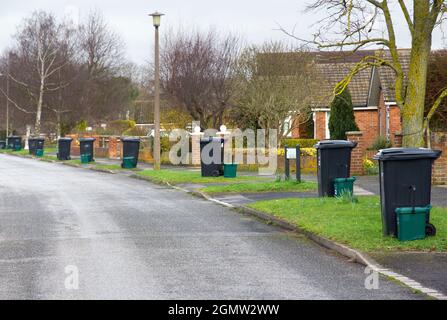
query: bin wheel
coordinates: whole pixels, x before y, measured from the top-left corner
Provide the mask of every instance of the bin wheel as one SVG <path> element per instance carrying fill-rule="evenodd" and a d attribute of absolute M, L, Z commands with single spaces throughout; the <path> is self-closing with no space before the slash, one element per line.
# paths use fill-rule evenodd
<path fill-rule="evenodd" d="M 220 172 L 217 170 L 216 170 L 212 172 L 212 176 L 215 177 L 219 177 L 220 176 Z"/>
<path fill-rule="evenodd" d="M 435 236 L 437 231 L 436 228 L 433 224 L 429 223 L 427 223 L 426 226 L 426 235 L 429 236 Z"/>

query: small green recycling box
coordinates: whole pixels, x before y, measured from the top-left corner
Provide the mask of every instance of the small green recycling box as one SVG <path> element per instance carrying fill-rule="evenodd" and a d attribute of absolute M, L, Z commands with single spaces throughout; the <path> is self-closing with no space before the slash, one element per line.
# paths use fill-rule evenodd
<path fill-rule="evenodd" d="M 42 149 L 37 149 L 36 152 L 36 156 L 39 157 L 43 157 L 44 153 L 44 150 Z"/>
<path fill-rule="evenodd" d="M 129 169 L 137 168 L 136 167 L 137 165 L 135 157 L 124 157 L 123 159 L 122 168 Z"/>
<path fill-rule="evenodd" d="M 227 178 L 236 178 L 237 174 L 237 169 L 238 165 L 236 164 L 224 164 L 224 177 Z"/>
<path fill-rule="evenodd" d="M 84 164 L 88 164 L 90 161 L 90 154 L 86 153 L 85 154 L 81 154 L 81 163 Z"/>
<path fill-rule="evenodd" d="M 338 178 L 334 179 L 334 185 L 335 195 L 336 197 L 340 197 L 344 195 L 344 194 L 348 194 L 353 195 L 354 182 L 356 181 L 356 177 L 353 177 L 349 178 Z"/>
<path fill-rule="evenodd" d="M 432 206 L 430 205 L 426 207 L 406 207 L 396 208 L 397 226 L 398 239 L 401 241 L 410 241 L 414 240 L 423 239 L 426 237 L 426 229 L 427 217 L 429 216 Z"/>

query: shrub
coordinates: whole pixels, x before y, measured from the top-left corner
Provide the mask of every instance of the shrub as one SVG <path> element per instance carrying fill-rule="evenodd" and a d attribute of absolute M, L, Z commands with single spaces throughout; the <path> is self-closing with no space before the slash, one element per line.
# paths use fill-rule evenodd
<path fill-rule="evenodd" d="M 300 148 L 301 154 L 301 156 L 316 156 L 317 152 L 316 148 Z M 279 148 L 278 151 L 278 156 L 285 156 L 285 149 L 283 148 Z"/>
<path fill-rule="evenodd" d="M 108 123 L 106 131 L 111 133 L 115 135 L 121 135 L 127 130 L 135 128 L 136 124 L 134 121 L 130 120 L 116 120 L 109 123 Z"/>
<path fill-rule="evenodd" d="M 367 158 L 366 157 L 363 161 L 363 166 L 364 170 L 367 175 L 376 175 L 379 173 L 379 169 L 375 162 Z"/>
<path fill-rule="evenodd" d="M 346 140 L 346 132 L 359 130 L 355 120 L 354 112 L 353 108 L 352 99 L 348 89 L 345 89 L 341 94 L 336 96 L 333 101 L 331 105 L 331 113 L 329 121 L 329 127 L 331 139 L 340 140 Z"/>
<path fill-rule="evenodd" d="M 289 147 L 295 147 L 299 144 L 301 148 L 313 148 L 318 142 L 318 140 L 316 139 L 296 139 L 286 138 L 281 140 L 281 145 L 283 146 L 287 145 Z"/>
<path fill-rule="evenodd" d="M 75 128 L 77 131 L 78 132 L 85 132 L 88 125 L 86 120 L 81 120 L 76 124 Z"/>
<path fill-rule="evenodd" d="M 133 127 L 135 128 L 131 128 L 123 132 L 123 136 L 133 136 L 138 137 L 147 136 L 148 132 L 147 129 L 144 129 L 140 127 Z"/>
<path fill-rule="evenodd" d="M 376 138 L 373 143 L 368 149 L 369 150 L 373 150 L 378 151 L 384 149 L 391 148 L 392 146 L 391 142 L 387 140 L 387 138 L 383 136 L 380 136 Z"/>

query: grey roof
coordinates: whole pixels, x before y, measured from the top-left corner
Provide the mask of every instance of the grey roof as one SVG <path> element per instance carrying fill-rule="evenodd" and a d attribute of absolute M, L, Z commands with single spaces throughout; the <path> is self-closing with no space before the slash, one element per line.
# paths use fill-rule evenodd
<path fill-rule="evenodd" d="M 361 50 L 354 53 L 344 52 L 323 52 L 316 53 L 316 68 L 318 73 L 321 78 L 321 89 L 319 93 L 322 97 L 315 97 L 313 107 L 328 107 L 333 99 L 333 92 L 335 85 L 346 77 L 352 68 L 366 56 L 379 55 L 383 57 L 387 60 L 391 61 L 390 51 L 381 50 Z M 348 86 L 351 94 L 354 107 L 364 107 L 368 106 L 368 102 L 377 101 L 376 97 L 369 97 L 373 71 L 373 67 L 369 67 L 361 71 L 353 78 Z M 395 102 L 395 75 L 393 70 L 388 67 L 380 67 L 378 70 L 380 81 L 380 86 L 384 94 L 384 98 L 386 102 Z M 410 49 L 400 49 L 399 52 L 400 59 L 404 73 L 407 75 L 410 61 Z M 374 89 L 371 93 L 375 94 L 379 91 Z M 375 81 L 373 84 L 378 85 Z"/>
<path fill-rule="evenodd" d="M 346 77 L 348 74 L 357 63 L 328 63 L 326 64 L 317 64 L 316 67 L 318 73 L 321 78 L 321 84 L 318 96 L 314 97 L 313 107 L 328 107 L 334 98 L 334 89 L 336 84 Z M 348 86 L 349 91 L 350 91 L 354 107 L 363 107 L 367 106 L 368 96 L 371 79 L 372 68 L 368 68 L 359 72 L 351 81 Z"/>
<path fill-rule="evenodd" d="M 381 87 L 383 91 L 384 97 L 385 102 L 396 102 L 395 93 L 395 87 L 396 77 L 394 72 L 391 68 L 387 67 L 382 67 L 378 69 L 381 82 Z M 410 63 L 410 59 L 411 49 L 399 49 L 399 61 L 400 61 L 405 75 L 409 74 L 408 73 Z M 391 61 L 391 55 L 389 51 L 377 51 L 377 55 L 382 56 L 386 61 Z"/>

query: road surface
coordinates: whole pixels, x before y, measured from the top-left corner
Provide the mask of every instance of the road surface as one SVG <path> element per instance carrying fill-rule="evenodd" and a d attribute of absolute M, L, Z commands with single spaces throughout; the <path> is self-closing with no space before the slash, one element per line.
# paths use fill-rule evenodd
<path fill-rule="evenodd" d="M 364 268 L 318 246 L 305 239 L 220 206 L 175 190 L 132 179 L 122 174 L 113 175 L 5 155 L 0 156 L 0 299 L 417 299 L 422 297 L 394 283 L 381 278 L 378 290 L 366 290 Z"/>

